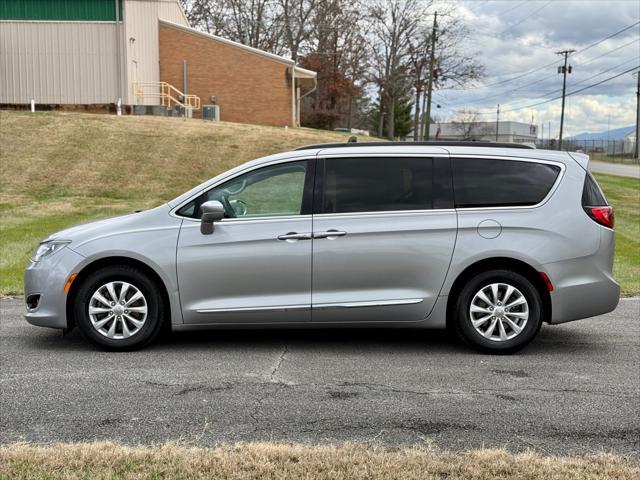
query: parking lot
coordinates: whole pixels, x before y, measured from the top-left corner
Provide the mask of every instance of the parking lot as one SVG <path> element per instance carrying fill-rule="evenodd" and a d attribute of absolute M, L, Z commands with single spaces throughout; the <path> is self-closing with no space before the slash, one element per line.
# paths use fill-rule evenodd
<path fill-rule="evenodd" d="M 372 330 L 326 331 L 217 331 L 175 334 L 144 351 L 114 354 L 95 350 L 84 341 L 77 330 L 64 337 L 59 331 L 31 327 L 22 318 L 22 300 L 0 300 L 0 441 L 66 442 L 106 439 L 132 444 L 174 440 L 196 445 L 255 440 L 376 443 L 392 445 L 431 442 L 437 446 L 454 449 L 497 446 L 515 450 L 531 448 L 550 454 L 604 451 L 640 454 L 640 299 L 623 299 L 616 311 L 604 316 L 554 327 L 545 326 L 533 344 L 515 356 L 485 356 L 470 351 L 442 332 Z"/>

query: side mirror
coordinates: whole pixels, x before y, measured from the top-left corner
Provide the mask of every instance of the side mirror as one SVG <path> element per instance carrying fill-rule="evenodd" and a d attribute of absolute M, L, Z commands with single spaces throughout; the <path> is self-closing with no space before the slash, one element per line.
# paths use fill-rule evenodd
<path fill-rule="evenodd" d="M 223 219 L 225 212 L 223 204 L 218 201 L 207 201 L 201 205 L 202 212 L 201 221 L 201 233 L 206 235 L 214 233 L 214 223 Z"/>

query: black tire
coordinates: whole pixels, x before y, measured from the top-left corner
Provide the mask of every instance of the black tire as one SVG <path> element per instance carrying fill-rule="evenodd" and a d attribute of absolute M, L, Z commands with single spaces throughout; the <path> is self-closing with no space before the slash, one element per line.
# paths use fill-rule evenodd
<path fill-rule="evenodd" d="M 529 344 L 536 336 L 542 324 L 543 314 L 543 306 L 540 294 L 532 282 L 520 273 L 509 270 L 491 270 L 479 274 L 470 279 L 461 290 L 455 303 L 453 323 L 456 333 L 463 341 L 481 352 L 495 354 L 509 354 L 520 350 Z M 513 338 L 501 341 L 497 341 L 486 338 L 472 326 L 470 313 L 471 301 L 482 288 L 495 283 L 505 283 L 518 289 L 527 301 L 529 317 L 522 331 Z"/>
<path fill-rule="evenodd" d="M 154 341 L 162 329 L 165 315 L 165 310 L 160 288 L 150 277 L 138 268 L 123 265 L 106 267 L 92 273 L 83 280 L 77 292 L 73 311 L 76 324 L 85 338 L 95 345 L 103 349 L 113 351 L 128 351 L 143 348 Z M 147 315 L 143 325 L 137 332 L 128 338 L 114 339 L 107 337 L 94 328 L 89 316 L 89 306 L 91 298 L 96 291 L 109 282 L 127 282 L 139 290 L 145 297 L 147 309 Z"/>

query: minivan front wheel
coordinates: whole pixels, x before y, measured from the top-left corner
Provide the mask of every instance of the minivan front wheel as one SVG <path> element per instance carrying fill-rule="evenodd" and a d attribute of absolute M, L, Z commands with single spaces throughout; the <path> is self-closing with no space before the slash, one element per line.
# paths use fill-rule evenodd
<path fill-rule="evenodd" d="M 157 286 L 147 275 L 138 269 L 128 266 L 112 266 L 93 272 L 82 282 L 77 293 L 74 311 L 76 322 L 82 332 L 92 343 L 109 350 L 132 350 L 145 346 L 155 339 L 161 329 L 164 312 L 162 299 Z"/>
<path fill-rule="evenodd" d="M 542 302 L 539 293 L 533 284 L 524 276 L 517 272 L 508 270 L 493 270 L 477 274 L 463 287 L 456 302 L 454 314 L 456 332 L 463 340 L 479 350 L 489 353 L 512 353 L 524 347 L 531 342 L 538 332 L 542 323 Z"/>

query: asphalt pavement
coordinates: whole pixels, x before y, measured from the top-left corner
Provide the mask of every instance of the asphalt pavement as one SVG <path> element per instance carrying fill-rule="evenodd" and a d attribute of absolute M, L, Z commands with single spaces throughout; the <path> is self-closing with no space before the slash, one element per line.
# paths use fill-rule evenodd
<path fill-rule="evenodd" d="M 216 331 L 174 334 L 144 351 L 126 353 L 106 353 L 90 347 L 77 330 L 64 337 L 57 331 L 30 326 L 23 320 L 21 300 L 0 300 L 0 443 L 23 441 L 44 443 L 106 439 L 132 444 L 174 440 L 196 445 L 258 440 L 302 441 L 311 443 L 348 442 L 394 445 L 429 442 L 443 448 L 505 447 L 517 451 L 531 448 L 550 454 L 608 451 L 640 455 L 640 299 L 623 299 L 615 313 L 558 326 L 544 326 L 535 342 L 516 356 L 489 356 L 472 352 L 441 331 L 325 330 Z"/>
<path fill-rule="evenodd" d="M 593 172 L 635 178 L 640 178 L 640 164 L 627 164 L 611 163 L 595 161 L 589 161 L 589 170 Z"/>

